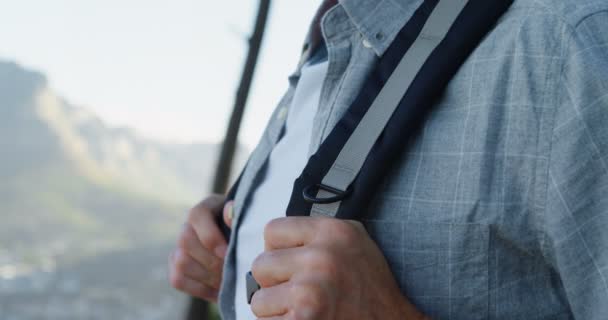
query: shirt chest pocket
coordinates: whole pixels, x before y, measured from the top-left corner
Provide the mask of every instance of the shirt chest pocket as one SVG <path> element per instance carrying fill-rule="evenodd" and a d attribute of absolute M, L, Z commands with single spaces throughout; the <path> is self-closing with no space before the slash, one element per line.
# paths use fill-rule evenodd
<path fill-rule="evenodd" d="M 488 319 L 488 300 L 489 275 L 488 271 L 489 229 L 486 225 L 470 223 L 463 224 L 451 223 L 411 223 L 399 221 L 364 220 L 364 223 L 369 232 L 384 253 L 396 279 L 405 295 L 418 307 L 433 319 Z"/>

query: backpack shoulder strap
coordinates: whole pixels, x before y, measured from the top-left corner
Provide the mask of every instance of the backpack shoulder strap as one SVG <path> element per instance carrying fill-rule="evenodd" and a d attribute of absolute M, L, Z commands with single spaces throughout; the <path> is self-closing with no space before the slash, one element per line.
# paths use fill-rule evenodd
<path fill-rule="evenodd" d="M 305 193 L 308 200 L 314 203 L 311 210 L 311 215 L 319 215 L 336 216 L 341 202 L 340 200 L 330 203 L 322 203 L 329 198 L 341 194 L 346 194 L 349 187 L 361 169 L 374 144 L 380 135 L 416 76 L 425 62 L 438 45 L 445 37 L 448 31 L 469 0 L 441 0 L 435 7 L 418 36 L 410 48 L 405 54 L 353 132 L 344 145 L 330 169 L 323 178 L 315 200 Z"/>
<path fill-rule="evenodd" d="M 452 78 L 482 40 L 511 5 L 514 0 L 426 0 L 399 33 L 389 48 L 372 71 L 360 93 L 308 162 L 299 178 L 295 181 L 286 215 L 318 215 L 352 219 L 356 219 L 365 212 L 383 178 L 405 150 L 407 142 L 417 135 L 426 118 Z"/>

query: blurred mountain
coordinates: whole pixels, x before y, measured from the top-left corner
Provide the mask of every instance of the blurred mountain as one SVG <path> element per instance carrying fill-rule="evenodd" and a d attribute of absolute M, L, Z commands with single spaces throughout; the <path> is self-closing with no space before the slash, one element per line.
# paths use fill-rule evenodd
<path fill-rule="evenodd" d="M 53 92 L 43 74 L 23 68 L 15 63 L 0 61 L 0 320 L 81 319 L 178 319 L 183 311 L 185 297 L 170 288 L 166 280 L 166 260 L 188 209 L 206 193 L 212 177 L 218 146 L 213 144 L 175 144 L 163 143 L 141 137 L 130 129 L 110 127 L 86 109 L 73 105 Z M 242 165 L 245 153 L 241 148 L 237 154 L 236 165 Z"/>
<path fill-rule="evenodd" d="M 0 61 L 0 268 L 4 253 L 29 252 L 31 257 L 41 257 L 38 251 L 63 253 L 74 252 L 96 254 L 106 249 L 127 247 L 162 239 L 175 233 L 189 206 L 205 194 L 211 178 L 218 146 L 213 144 L 192 144 L 188 145 L 161 143 L 141 137 L 130 129 L 109 127 L 93 114 L 85 109 L 71 104 L 53 92 L 43 74 L 23 68 L 15 63 Z"/>

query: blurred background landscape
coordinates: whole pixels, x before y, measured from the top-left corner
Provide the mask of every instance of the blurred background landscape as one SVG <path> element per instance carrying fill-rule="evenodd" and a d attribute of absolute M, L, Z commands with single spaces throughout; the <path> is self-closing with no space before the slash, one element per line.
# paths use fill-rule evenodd
<path fill-rule="evenodd" d="M 218 144 L 167 144 L 139 137 L 128 128 L 111 128 L 89 111 L 69 103 L 50 89 L 45 75 L 10 62 L 0 60 L 0 95 L 2 99 L 0 123 L 0 148 L 2 155 L 0 172 L 0 319 L 172 319 L 184 306 L 184 298 L 166 287 L 166 259 L 188 208 L 206 192 L 203 181 L 210 181 Z M 237 161 L 241 163 L 245 152 L 240 152 Z"/>
<path fill-rule="evenodd" d="M 190 299 L 171 288 L 167 280 L 167 258 L 189 209 L 209 192 L 221 142 L 228 122 L 259 0 L 131 0 L 127 1 L 111 0 L 0 0 L 0 320 L 58 320 L 95 319 L 128 320 L 183 320 Z M 302 43 L 312 16 L 320 1 L 273 0 L 265 37 L 242 126 L 233 173 L 238 173 L 250 151 L 254 148 L 272 111 L 288 85 L 287 78 L 297 64 Z"/>

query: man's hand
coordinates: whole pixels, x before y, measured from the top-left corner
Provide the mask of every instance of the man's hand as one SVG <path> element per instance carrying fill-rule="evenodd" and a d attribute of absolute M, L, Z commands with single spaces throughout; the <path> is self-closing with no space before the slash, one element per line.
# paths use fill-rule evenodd
<path fill-rule="evenodd" d="M 190 295 L 217 303 L 217 297 L 222 277 L 223 260 L 227 249 L 227 243 L 217 224 L 216 218 L 223 212 L 224 220 L 229 227 L 232 219 L 232 203 L 228 203 L 223 209 L 225 198 L 220 195 L 212 195 L 191 209 L 186 223 L 178 239 L 176 250 L 169 256 L 169 278 L 173 287 Z"/>
<path fill-rule="evenodd" d="M 339 320 L 344 319 L 400 319 L 424 319 L 423 315 L 416 310 L 401 293 L 384 257 L 364 228 L 359 222 L 317 217 L 290 217 L 273 220 L 265 228 L 265 251 L 253 262 L 252 273 L 262 288 L 254 294 L 251 305 L 252 310 L 257 317 L 270 320 L 289 319 Z"/>

